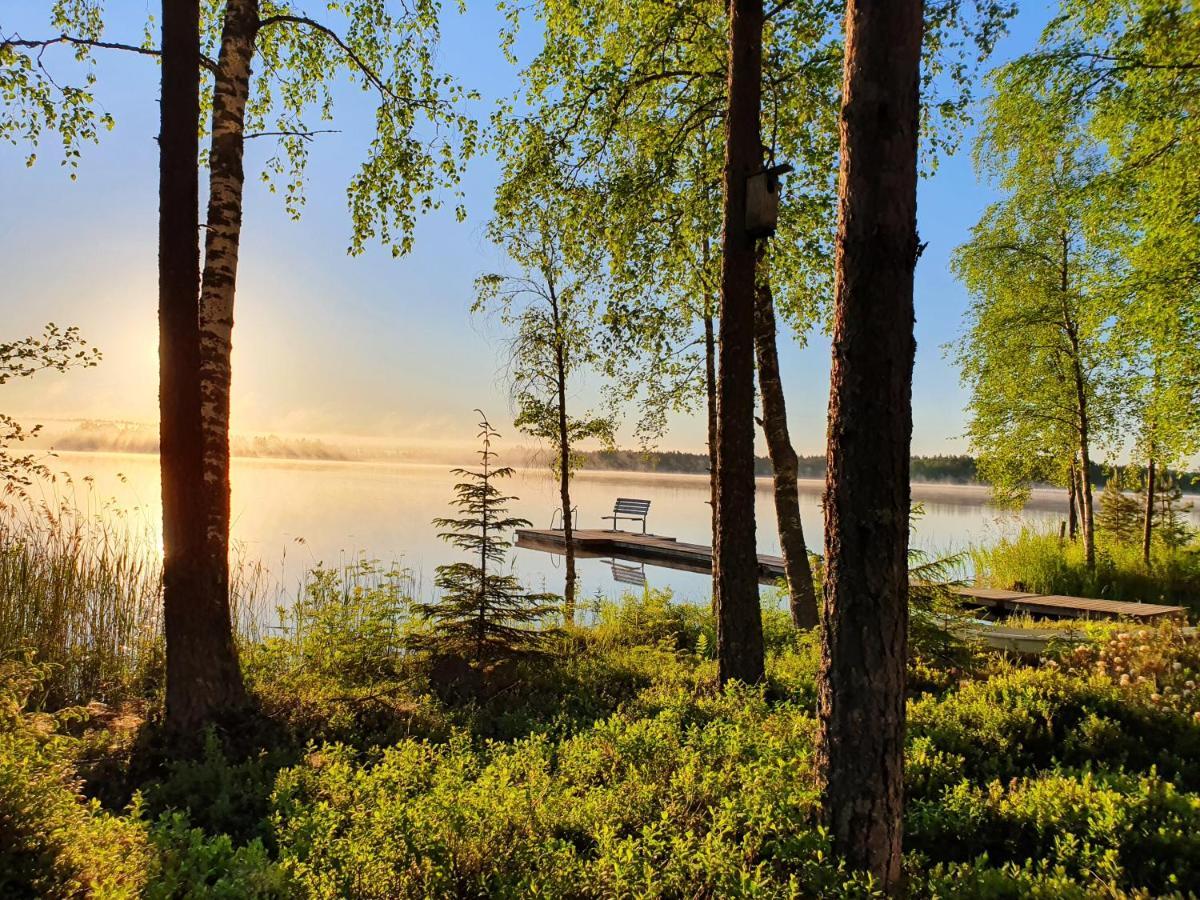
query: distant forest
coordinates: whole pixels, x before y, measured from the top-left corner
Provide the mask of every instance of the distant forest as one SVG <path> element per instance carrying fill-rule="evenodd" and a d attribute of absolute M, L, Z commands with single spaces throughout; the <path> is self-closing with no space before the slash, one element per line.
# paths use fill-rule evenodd
<path fill-rule="evenodd" d="M 588 470 L 637 471 L 682 474 L 707 474 L 709 470 L 708 456 L 704 453 L 673 451 L 644 452 L 631 450 L 581 451 L 579 467 Z M 912 456 L 910 467 L 911 478 L 914 482 L 957 484 L 984 484 L 978 477 L 976 459 L 968 455 Z M 798 477 L 812 479 L 825 478 L 825 456 L 799 456 Z M 1093 462 L 1090 468 L 1092 484 L 1102 488 L 1114 472 L 1124 473 L 1128 466 L 1104 466 Z M 1181 489 L 1189 493 L 1200 493 L 1200 473 L 1172 471 Z M 770 458 L 762 456 L 756 458 L 756 475 L 769 477 L 772 473 Z"/>

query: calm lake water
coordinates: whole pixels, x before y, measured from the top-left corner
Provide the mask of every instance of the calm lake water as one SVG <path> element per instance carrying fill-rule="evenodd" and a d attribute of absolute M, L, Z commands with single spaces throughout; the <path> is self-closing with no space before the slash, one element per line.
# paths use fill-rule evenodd
<path fill-rule="evenodd" d="M 306 569 L 320 564 L 336 565 L 364 557 L 408 567 L 425 592 L 431 588 L 435 567 L 459 559 L 455 550 L 437 539 L 431 519 L 451 513 L 447 505 L 455 479 L 447 465 L 341 463 L 235 459 L 233 463 L 233 537 L 248 558 L 263 561 L 283 590 L 293 590 Z M 924 508 L 913 533 L 913 546 L 943 555 L 1017 531 L 1023 523 L 1053 529 L 1066 515 L 1066 494 L 1060 491 L 1039 490 L 1019 517 L 987 505 L 987 489 L 975 486 L 913 485 L 913 496 Z M 572 487 L 581 528 L 605 527 L 600 517 L 610 513 L 617 495 L 651 499 L 650 531 L 700 543 L 709 544 L 708 480 L 704 476 L 579 472 Z M 157 458 L 148 455 L 60 453 L 52 467 L 70 473 L 74 486 L 59 480 L 58 493 L 75 492 L 78 503 L 110 502 L 153 539 L 158 535 L 161 512 Z M 547 470 L 521 470 L 508 482 L 512 511 L 540 527 L 550 527 L 558 489 Z M 562 558 L 532 550 L 514 549 L 511 563 L 529 588 L 561 591 Z M 629 588 L 627 579 L 643 577 L 640 565 L 634 573 L 599 559 L 582 559 L 579 568 L 583 595 L 616 595 Z M 710 580 L 707 575 L 646 566 L 645 584 L 672 589 L 678 598 L 707 603 Z M 779 553 L 769 480 L 760 479 L 757 500 L 757 536 L 760 553 Z M 822 548 L 821 481 L 801 482 L 803 524 L 810 547 Z"/>

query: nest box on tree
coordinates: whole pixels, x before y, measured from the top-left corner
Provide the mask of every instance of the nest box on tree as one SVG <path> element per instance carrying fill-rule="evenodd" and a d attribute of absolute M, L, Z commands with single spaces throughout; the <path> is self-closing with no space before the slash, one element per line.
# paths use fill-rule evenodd
<path fill-rule="evenodd" d="M 775 232 L 778 218 L 780 185 L 780 176 L 794 170 L 791 165 L 786 163 L 766 168 L 747 177 L 746 194 L 746 231 L 752 237 L 771 237 Z"/>

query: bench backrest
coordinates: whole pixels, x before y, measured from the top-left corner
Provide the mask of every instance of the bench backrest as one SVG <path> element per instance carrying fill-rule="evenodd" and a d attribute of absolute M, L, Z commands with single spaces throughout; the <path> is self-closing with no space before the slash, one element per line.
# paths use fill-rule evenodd
<path fill-rule="evenodd" d="M 614 505 L 614 514 L 642 517 L 646 516 L 652 501 L 633 498 L 618 498 Z"/>

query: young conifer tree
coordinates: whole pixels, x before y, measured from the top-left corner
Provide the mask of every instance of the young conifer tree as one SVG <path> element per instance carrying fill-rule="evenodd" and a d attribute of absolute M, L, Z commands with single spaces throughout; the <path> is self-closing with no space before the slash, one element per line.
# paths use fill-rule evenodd
<path fill-rule="evenodd" d="M 511 543 L 507 536 L 512 529 L 530 525 L 529 521 L 508 515 L 507 503 L 517 498 L 502 494 L 495 482 L 513 475 L 512 467 L 497 467 L 491 441 L 499 435 L 480 411 L 480 470 L 454 469 L 452 473 L 464 479 L 455 486 L 455 497 L 451 502 L 461 513 L 460 517 L 434 519 L 440 538 L 470 554 L 473 560 L 437 567 L 435 582 L 441 593 L 440 599 L 418 607 L 433 623 L 432 631 L 421 638 L 421 647 L 437 654 L 461 658 L 482 672 L 502 661 L 541 652 L 552 632 L 538 625 L 559 608 L 560 598 L 550 593 L 528 593 L 514 575 L 503 572 L 503 564 Z"/>

